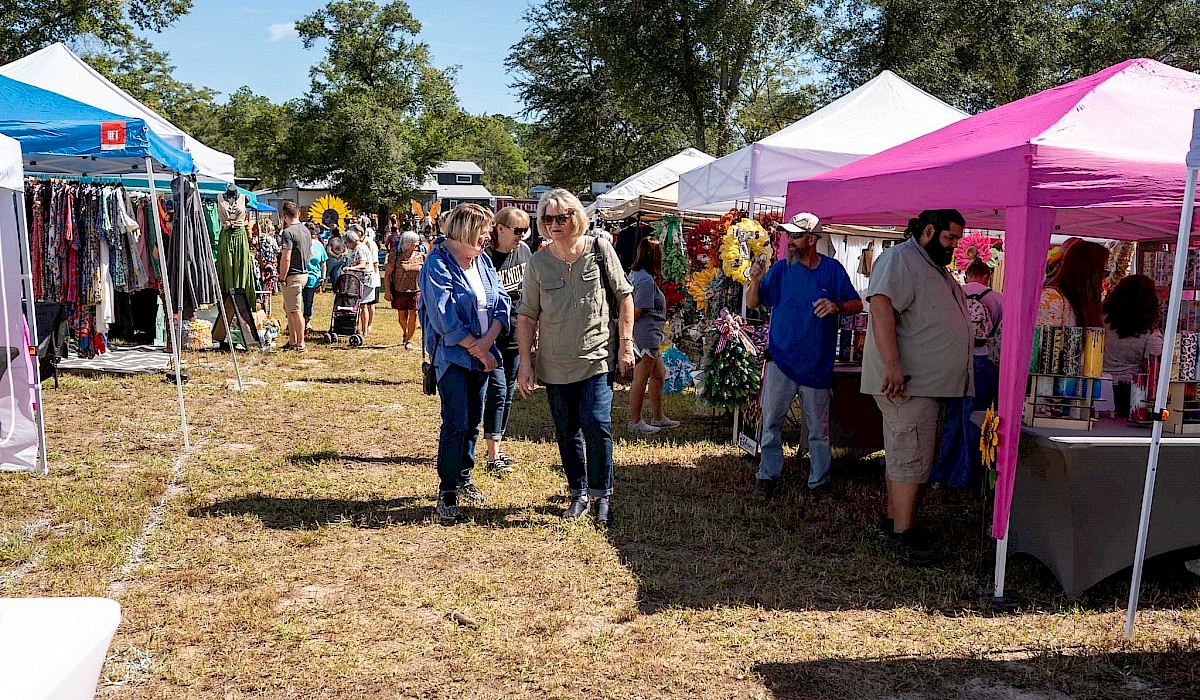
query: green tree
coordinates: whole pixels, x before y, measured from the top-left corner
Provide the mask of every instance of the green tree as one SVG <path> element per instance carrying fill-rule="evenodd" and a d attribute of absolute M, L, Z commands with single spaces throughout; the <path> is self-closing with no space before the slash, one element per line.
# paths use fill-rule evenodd
<path fill-rule="evenodd" d="M 532 184 L 530 178 L 531 172 L 522 152 L 514 138 L 511 128 L 512 120 L 502 116 L 476 116 L 463 114 L 458 120 L 462 130 L 455 139 L 449 159 L 475 162 L 484 172 L 484 185 L 496 196 L 526 197 Z"/>
<path fill-rule="evenodd" d="M 537 118 L 537 138 L 564 162 L 552 162 L 550 174 L 578 189 L 591 179 L 618 179 L 689 145 L 723 154 L 742 144 L 743 128 L 738 116 L 752 101 L 759 113 L 795 111 L 803 105 L 785 106 L 781 98 L 797 91 L 777 82 L 775 95 L 751 94 L 751 78 L 760 74 L 763 61 L 782 52 L 797 54 L 803 50 L 813 24 L 803 0 L 662 0 L 651 4 L 640 0 L 544 0 L 527 11 L 528 32 L 510 51 L 508 65 L 517 75 L 516 85 L 530 115 Z"/>
<path fill-rule="evenodd" d="M 244 86 L 231 95 L 225 104 L 213 106 L 214 124 L 203 140 L 208 145 L 235 156 L 238 175 L 259 177 L 264 187 L 282 187 L 294 171 L 292 141 L 300 135 L 294 130 L 295 116 L 293 104 L 276 104 Z"/>
<path fill-rule="evenodd" d="M 370 209 L 404 200 L 422 183 L 430 167 L 444 160 L 449 149 L 447 120 L 458 114 L 451 77 L 431 65 L 427 46 L 415 39 L 421 27 L 406 3 L 399 0 L 380 5 L 370 0 L 337 0 L 297 22 L 296 28 L 307 49 L 322 41 L 329 42 L 325 58 L 311 70 L 312 90 L 306 98 L 297 102 L 292 157 L 302 178 L 332 180 L 335 190 L 357 208 Z"/>
<path fill-rule="evenodd" d="M 123 46 L 134 42 L 136 30 L 160 31 L 191 10 L 192 0 L 4 0 L 0 5 L 0 62 L 12 61 L 57 41 L 68 41 L 87 36 L 107 46 Z"/>
<path fill-rule="evenodd" d="M 215 91 L 177 80 L 173 75 L 174 67 L 166 53 L 156 50 L 150 42 L 140 38 L 134 38 L 127 43 L 103 52 L 90 53 L 83 56 L 84 60 L 119 87 L 187 133 L 205 142 L 215 134 L 217 128 L 216 117 Z"/>
<path fill-rule="evenodd" d="M 1076 75 L 1089 74 L 1126 59 L 1147 56 L 1189 71 L 1200 71 L 1200 4 L 1193 0 L 1081 0 L 1078 4 L 1077 36 L 1072 45 L 1071 70 Z"/>

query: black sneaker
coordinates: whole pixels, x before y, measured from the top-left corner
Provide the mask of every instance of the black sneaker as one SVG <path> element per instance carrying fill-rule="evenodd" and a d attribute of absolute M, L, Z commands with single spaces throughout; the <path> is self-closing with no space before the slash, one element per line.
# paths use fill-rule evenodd
<path fill-rule="evenodd" d="M 501 478 L 513 473 L 514 469 L 507 463 L 499 459 L 492 461 L 486 461 L 484 471 L 489 474 L 496 477 Z"/>
<path fill-rule="evenodd" d="M 774 479 L 757 479 L 755 487 L 750 495 L 752 499 L 760 501 L 768 501 L 776 496 L 778 489 L 778 481 Z"/>
<path fill-rule="evenodd" d="M 927 566 L 936 562 L 940 557 L 937 552 L 923 543 L 911 529 L 896 535 L 891 544 L 895 552 L 903 559 L 906 564 L 913 566 Z"/>
<path fill-rule="evenodd" d="M 877 522 L 873 528 L 874 533 L 882 542 L 889 543 L 895 540 L 897 536 L 894 531 L 894 522 L 892 518 L 887 517 L 885 513 L 879 513 Z"/>
<path fill-rule="evenodd" d="M 462 516 L 462 512 L 458 505 L 458 499 L 456 491 L 443 491 L 439 493 L 436 508 L 436 512 L 440 522 L 444 525 L 450 525 L 456 523 Z"/>
<path fill-rule="evenodd" d="M 485 495 L 472 483 L 457 487 L 457 494 L 458 498 L 466 502 L 476 504 L 481 504 L 486 503 L 487 499 Z"/>
<path fill-rule="evenodd" d="M 563 512 L 563 519 L 577 519 L 585 515 L 588 511 L 590 507 L 590 499 L 585 493 L 572 497 L 569 507 Z"/>
<path fill-rule="evenodd" d="M 596 525 L 600 527 L 608 527 L 612 525 L 614 521 L 614 515 L 611 506 L 609 497 L 600 497 L 595 500 L 595 514 L 594 514 Z"/>
<path fill-rule="evenodd" d="M 815 487 L 809 487 L 809 493 L 811 501 L 815 504 L 820 503 L 826 500 L 830 497 L 832 487 L 828 482 Z"/>
<path fill-rule="evenodd" d="M 497 461 L 501 462 L 511 469 L 511 468 L 515 468 L 518 464 L 515 459 L 508 455 L 502 452 L 497 452 Z"/>

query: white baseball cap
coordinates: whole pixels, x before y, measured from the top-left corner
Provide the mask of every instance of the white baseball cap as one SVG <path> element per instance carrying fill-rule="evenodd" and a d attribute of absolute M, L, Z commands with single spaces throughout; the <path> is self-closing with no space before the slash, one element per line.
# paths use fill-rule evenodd
<path fill-rule="evenodd" d="M 790 233 L 804 233 L 818 235 L 822 234 L 823 228 L 819 222 L 818 217 L 811 213 L 803 212 L 795 215 L 786 223 L 779 224 L 780 228 Z"/>

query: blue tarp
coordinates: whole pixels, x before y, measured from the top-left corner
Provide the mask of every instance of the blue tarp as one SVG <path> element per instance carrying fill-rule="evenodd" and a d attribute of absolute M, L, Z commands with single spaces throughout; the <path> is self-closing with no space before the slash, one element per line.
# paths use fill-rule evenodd
<path fill-rule="evenodd" d="M 49 173 L 97 174 L 101 173 L 144 172 L 144 160 L 148 155 L 161 168 L 187 174 L 195 172 L 191 154 L 170 145 L 149 129 L 144 120 L 117 115 L 41 89 L 0 76 L 0 133 L 20 141 L 27 170 Z M 124 143 L 102 144 L 102 127 L 105 123 L 111 132 L 113 125 L 124 125 Z"/>

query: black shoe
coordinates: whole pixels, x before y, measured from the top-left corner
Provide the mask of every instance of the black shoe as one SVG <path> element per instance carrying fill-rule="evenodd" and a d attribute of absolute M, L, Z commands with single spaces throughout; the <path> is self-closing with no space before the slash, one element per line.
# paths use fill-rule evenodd
<path fill-rule="evenodd" d="M 585 515 L 588 511 L 590 507 L 590 498 L 585 494 L 581 494 L 577 496 L 573 496 L 569 506 L 563 514 L 563 519 L 577 519 Z"/>
<path fill-rule="evenodd" d="M 752 499 L 760 501 L 768 501 L 776 496 L 778 489 L 778 480 L 774 479 L 757 479 L 755 488 L 750 494 Z"/>
<path fill-rule="evenodd" d="M 886 514 L 880 513 L 877 522 L 873 527 L 874 534 L 883 542 L 889 543 L 895 540 L 897 536 L 894 531 L 894 523 L 893 519 L 886 516 Z"/>
<path fill-rule="evenodd" d="M 496 477 L 501 478 L 513 473 L 514 469 L 506 462 L 499 458 L 497 460 L 485 462 L 484 472 Z"/>
<path fill-rule="evenodd" d="M 830 498 L 831 492 L 831 487 L 829 483 L 825 483 L 818 486 L 809 488 L 809 492 L 810 498 L 813 503 L 820 503 Z"/>
<path fill-rule="evenodd" d="M 500 462 L 510 468 L 510 471 L 517 466 L 518 462 L 510 456 L 502 452 L 498 452 L 496 461 Z"/>
<path fill-rule="evenodd" d="M 614 515 L 611 506 L 609 497 L 600 497 L 595 500 L 595 514 L 594 514 L 596 525 L 600 527 L 608 527 L 614 524 Z"/>
<path fill-rule="evenodd" d="M 936 562 L 940 557 L 937 552 L 923 543 L 910 528 L 902 533 L 897 534 L 892 542 L 892 548 L 902 558 L 906 564 L 913 566 L 927 566 Z"/>
<path fill-rule="evenodd" d="M 444 525 L 451 525 L 457 522 L 462 516 L 462 512 L 458 505 L 457 493 L 454 491 L 443 491 L 439 493 L 436 508 L 436 512 L 440 521 Z"/>
<path fill-rule="evenodd" d="M 470 503 L 477 504 L 481 504 L 486 503 L 487 499 L 485 495 L 472 483 L 457 487 L 457 495 L 460 500 Z"/>

